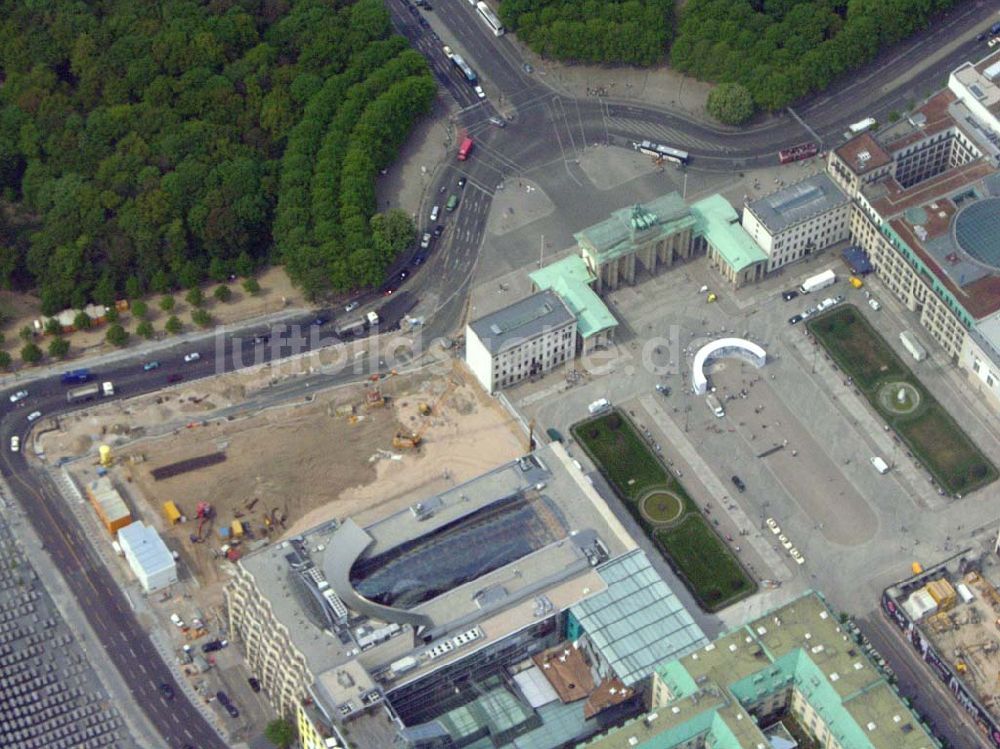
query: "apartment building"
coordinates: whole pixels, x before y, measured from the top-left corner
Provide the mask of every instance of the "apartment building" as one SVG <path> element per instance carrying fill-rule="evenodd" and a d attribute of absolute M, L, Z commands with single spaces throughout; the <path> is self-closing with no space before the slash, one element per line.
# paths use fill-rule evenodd
<path fill-rule="evenodd" d="M 811 592 L 721 637 L 692 653 L 661 664 L 651 677 L 651 707 L 648 713 L 582 745 L 588 749 L 752 749 L 793 744 L 779 721 L 789 714 L 822 749 L 937 749 L 940 745 L 855 640 L 839 624 L 836 616 L 818 593 Z"/>
<path fill-rule="evenodd" d="M 849 238 L 851 206 L 850 200 L 840 187 L 825 173 L 820 173 L 779 189 L 744 206 L 742 214 L 742 226 L 767 255 L 766 272 L 770 272 Z"/>
<path fill-rule="evenodd" d="M 469 323 L 466 329 L 466 363 L 485 390 L 492 393 L 532 377 L 541 375 L 572 360 L 575 355 L 577 343 L 577 319 L 558 293 L 551 290 L 544 290 Z"/>

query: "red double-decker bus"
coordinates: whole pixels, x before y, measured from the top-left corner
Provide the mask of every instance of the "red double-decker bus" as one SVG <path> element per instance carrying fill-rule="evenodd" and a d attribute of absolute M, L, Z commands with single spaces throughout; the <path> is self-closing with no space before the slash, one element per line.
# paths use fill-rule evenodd
<path fill-rule="evenodd" d="M 814 156 L 818 153 L 818 147 L 815 143 L 807 142 L 779 151 L 779 163 L 784 164 L 800 160 Z"/>
<path fill-rule="evenodd" d="M 465 137 L 461 143 L 457 155 L 457 160 L 462 161 L 467 160 L 468 157 L 473 147 L 473 141 L 471 138 Z"/>

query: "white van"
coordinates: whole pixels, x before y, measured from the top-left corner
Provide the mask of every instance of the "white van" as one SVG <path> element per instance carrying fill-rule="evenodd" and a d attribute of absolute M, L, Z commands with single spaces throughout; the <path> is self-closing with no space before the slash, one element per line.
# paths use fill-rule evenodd
<path fill-rule="evenodd" d="M 440 209 L 438 205 L 434 205 L 431 210 L 430 215 L 430 221 L 435 222 L 438 218 Z"/>
<path fill-rule="evenodd" d="M 611 408 L 611 402 L 606 398 L 602 398 L 589 404 L 588 410 L 591 415 L 595 415 Z"/>
<path fill-rule="evenodd" d="M 886 474 L 889 470 L 889 466 L 880 456 L 874 456 L 869 459 L 872 464 L 880 474 Z"/>

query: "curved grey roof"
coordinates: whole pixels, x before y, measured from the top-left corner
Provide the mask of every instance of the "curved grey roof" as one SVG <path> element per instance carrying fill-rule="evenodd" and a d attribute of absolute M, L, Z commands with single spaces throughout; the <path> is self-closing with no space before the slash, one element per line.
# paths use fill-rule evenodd
<path fill-rule="evenodd" d="M 378 620 L 390 623 L 410 624 L 416 627 L 433 627 L 433 621 L 426 615 L 382 605 L 360 595 L 350 583 L 350 571 L 356 561 L 375 540 L 349 517 L 337 530 L 334 542 L 328 550 L 323 561 L 323 571 L 327 580 L 335 592 L 347 606 L 357 612 Z"/>

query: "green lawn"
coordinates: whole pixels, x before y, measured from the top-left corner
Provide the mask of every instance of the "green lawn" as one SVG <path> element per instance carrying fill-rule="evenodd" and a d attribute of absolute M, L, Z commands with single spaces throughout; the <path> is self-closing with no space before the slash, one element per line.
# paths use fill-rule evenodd
<path fill-rule="evenodd" d="M 616 491 L 620 500 L 655 543 L 695 596 L 707 611 L 715 611 L 755 591 L 756 585 L 744 571 L 729 549 L 706 522 L 683 487 L 652 451 L 627 417 L 617 409 L 610 413 L 575 424 L 571 431 Z M 662 489 L 676 495 L 684 507 L 676 524 L 665 526 L 649 522 L 639 510 L 637 500 L 652 489 Z"/>
<path fill-rule="evenodd" d="M 756 586 L 702 516 L 690 514 L 677 525 L 655 531 L 655 539 L 666 550 L 676 569 L 710 610 L 717 610 L 754 591 Z"/>
<path fill-rule="evenodd" d="M 967 493 L 996 480 L 997 471 L 956 422 L 923 386 L 904 361 L 892 350 L 884 339 L 852 305 L 846 305 L 807 323 L 808 328 L 844 373 L 851 377 L 878 413 L 897 433 L 910 450 L 927 468 L 943 488 L 951 494 Z M 879 390 L 883 383 L 908 382 L 919 392 L 921 404 L 913 413 L 899 415 L 885 411 L 878 402 Z"/>

